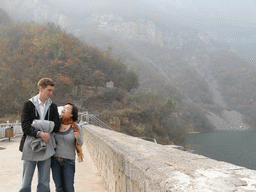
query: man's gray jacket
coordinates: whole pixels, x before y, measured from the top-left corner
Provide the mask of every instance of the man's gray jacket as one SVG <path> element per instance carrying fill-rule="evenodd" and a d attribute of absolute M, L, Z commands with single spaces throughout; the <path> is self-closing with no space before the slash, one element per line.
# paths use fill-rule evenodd
<path fill-rule="evenodd" d="M 56 146 L 55 138 L 54 138 L 53 134 L 50 134 L 50 140 L 47 144 L 42 138 L 39 137 L 37 138 L 28 135 L 25 142 L 23 150 L 22 159 L 22 160 L 37 161 L 42 161 L 47 159 L 54 155 Z M 54 127 L 54 123 L 53 121 L 43 120 L 34 120 L 32 126 L 46 133 L 50 133 L 52 132 Z"/>

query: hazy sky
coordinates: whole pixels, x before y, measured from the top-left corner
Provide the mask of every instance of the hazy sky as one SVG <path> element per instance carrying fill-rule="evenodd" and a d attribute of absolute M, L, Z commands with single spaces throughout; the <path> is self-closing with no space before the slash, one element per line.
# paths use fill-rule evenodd
<path fill-rule="evenodd" d="M 78 13 L 84 13 L 83 10 L 91 10 L 95 9 L 104 8 L 108 9 L 113 8 L 117 10 L 129 11 L 132 12 L 132 9 L 136 10 L 146 11 L 148 8 L 148 11 L 154 10 L 160 13 L 166 13 L 169 17 L 173 17 L 176 19 L 182 19 L 182 21 L 191 25 L 202 27 L 203 26 L 221 26 L 230 25 L 242 27 L 256 27 L 256 0 L 128 0 L 124 1 L 114 0 L 100 0 L 92 1 L 78 0 L 74 1 L 66 0 L 53 0 L 50 2 L 56 3 L 60 2 L 59 4 L 64 8 L 75 11 Z"/>
<path fill-rule="evenodd" d="M 199 25 L 218 26 L 222 26 L 227 24 L 231 25 L 235 25 L 243 27 L 256 27 L 256 0 L 173 0 L 161 2 L 162 1 L 152 0 L 152 3 L 156 5 L 159 4 L 158 7 L 162 6 L 162 10 L 172 15 L 172 11 L 176 9 L 177 10 L 174 14 L 177 16 L 191 17 L 190 18 L 186 18 L 191 24 L 201 26 Z"/>

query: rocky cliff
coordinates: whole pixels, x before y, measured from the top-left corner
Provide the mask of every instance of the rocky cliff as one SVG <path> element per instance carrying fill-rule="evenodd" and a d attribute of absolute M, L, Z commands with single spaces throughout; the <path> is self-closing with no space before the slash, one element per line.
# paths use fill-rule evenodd
<path fill-rule="evenodd" d="M 212 104 L 221 108 L 221 113 L 217 114 L 203 107 L 206 116 L 213 125 L 218 129 L 224 129 L 241 130 L 250 129 L 250 126 L 243 122 L 243 118 L 242 114 L 234 110 L 228 109 L 228 105 L 222 95 L 219 81 L 212 75 L 213 71 L 211 71 L 211 61 L 208 55 L 213 52 L 224 51 L 235 52 L 228 44 L 222 44 L 215 41 L 202 31 L 198 31 L 187 27 L 177 26 L 165 26 L 165 28 L 152 20 L 142 19 L 137 19 L 129 20 L 124 18 L 119 15 L 107 14 L 102 15 L 93 15 L 86 21 L 97 26 L 97 30 L 104 32 L 107 35 L 111 34 L 128 41 L 136 42 L 139 44 L 148 43 L 155 46 L 155 48 L 159 47 L 167 49 L 171 51 L 178 50 L 182 54 L 182 58 L 194 71 L 196 76 L 200 77 L 205 84 L 207 91 L 212 99 Z M 167 70 L 168 64 L 164 64 L 145 55 L 144 59 L 146 62 L 148 67 L 152 65 L 166 81 L 171 83 L 173 80 L 173 75 L 178 72 Z M 196 106 L 201 104 L 195 101 L 189 92 L 183 89 L 183 93 L 189 102 L 193 102 Z M 227 63 L 228 66 L 231 63 Z"/>
<path fill-rule="evenodd" d="M 1 8 L 5 9 L 14 19 L 21 20 L 25 20 L 39 22 L 52 22 L 62 27 L 67 27 L 67 16 L 63 14 L 59 11 L 57 7 L 56 7 L 47 0 L 6 0 L 8 1 L 3 1 L 1 6 L 0 7 Z"/>
<path fill-rule="evenodd" d="M 155 21 L 151 19 L 139 18 L 130 20 L 119 15 L 110 14 L 106 14 L 98 15 L 93 14 L 92 16 L 87 19 L 87 23 L 93 23 L 97 28 L 99 30 L 103 31 L 107 33 L 114 33 L 126 39 L 139 41 L 142 42 L 148 42 L 152 44 L 171 49 L 174 48 L 179 49 L 189 44 L 194 43 L 198 44 L 205 46 L 211 46 L 211 49 L 214 49 L 213 45 L 211 45 L 209 36 L 203 32 L 191 28 L 179 26 L 180 25 L 174 26 L 164 26 L 155 22 Z"/>

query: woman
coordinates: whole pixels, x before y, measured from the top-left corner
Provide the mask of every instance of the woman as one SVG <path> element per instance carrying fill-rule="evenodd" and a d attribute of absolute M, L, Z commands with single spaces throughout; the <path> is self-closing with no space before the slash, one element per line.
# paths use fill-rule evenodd
<path fill-rule="evenodd" d="M 55 183 L 56 188 L 56 192 L 74 192 L 74 186 L 75 164 L 75 152 L 77 148 L 83 144 L 82 133 L 81 127 L 74 122 L 78 120 L 78 110 L 76 106 L 71 103 L 66 103 L 61 113 L 61 125 L 59 131 L 55 135 L 56 142 L 57 146 L 55 155 L 52 158 L 51 164 L 53 179 Z M 80 150 L 79 156 L 82 155 Z"/>

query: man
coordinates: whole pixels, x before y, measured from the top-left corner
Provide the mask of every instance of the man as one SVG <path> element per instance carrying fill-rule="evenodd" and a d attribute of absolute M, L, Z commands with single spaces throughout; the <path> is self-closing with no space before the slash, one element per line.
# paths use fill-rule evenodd
<path fill-rule="evenodd" d="M 33 120 L 47 120 L 53 124 L 52 132 L 58 132 L 60 125 L 60 121 L 57 106 L 58 105 L 54 104 L 50 98 L 53 93 L 54 89 L 54 82 L 49 78 L 43 78 L 38 82 L 39 94 L 33 97 L 24 103 L 21 115 L 21 123 L 23 132 L 23 136 L 20 143 L 20 151 L 22 151 L 23 169 L 22 186 L 20 192 L 31 192 L 31 184 L 33 177 L 34 172 L 36 165 L 38 168 L 38 179 L 37 192 L 50 192 L 50 186 L 49 188 L 50 178 L 50 168 L 51 158 L 54 154 L 54 147 L 56 146 L 53 135 L 49 133 L 44 132 L 38 128 L 33 127 Z M 32 148 L 30 139 L 37 139 L 40 138 L 46 143 L 46 149 L 39 151 L 34 151 Z"/>

